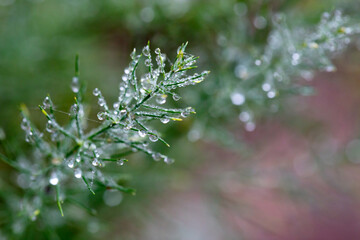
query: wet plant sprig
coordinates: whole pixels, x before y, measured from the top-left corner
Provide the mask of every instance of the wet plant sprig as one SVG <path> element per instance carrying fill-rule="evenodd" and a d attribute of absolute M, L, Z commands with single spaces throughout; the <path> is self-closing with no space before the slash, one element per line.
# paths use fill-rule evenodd
<path fill-rule="evenodd" d="M 124 165 L 128 160 L 123 158 L 127 155 L 136 152 L 141 152 L 149 156 L 156 161 L 162 160 L 169 165 L 175 160 L 153 150 L 150 143 L 159 141 L 169 147 L 170 146 L 153 127 L 152 121 L 159 121 L 164 124 L 173 121 L 181 121 L 196 111 L 190 107 L 176 109 L 165 107 L 169 95 L 175 102 L 181 98 L 174 91 L 178 88 L 200 83 L 210 72 L 206 71 L 199 74 L 190 74 L 189 70 L 196 68 L 196 57 L 186 52 L 187 42 L 178 48 L 174 64 L 167 66 L 165 62 L 167 56 L 157 49 L 152 53 L 149 42 L 138 55 L 135 50 L 131 53 L 131 60 L 129 66 L 125 69 L 119 88 L 119 95 L 117 101 L 110 106 L 99 89 L 95 88 L 92 93 L 97 99 L 101 110 L 97 114 L 99 125 L 92 129 L 87 129 L 88 117 L 84 110 L 86 106 L 83 101 L 84 85 L 80 80 L 79 65 L 79 56 L 75 60 L 75 74 L 72 80 L 71 89 L 75 93 L 74 102 L 70 109 L 70 119 L 68 124 L 61 126 L 55 116 L 56 109 L 50 96 L 46 96 L 43 102 L 39 107 L 47 122 L 44 132 L 36 128 L 30 119 L 29 113 L 25 105 L 20 108 L 23 119 L 21 127 L 25 131 L 26 141 L 33 145 L 39 155 L 43 171 L 37 177 L 47 180 L 36 186 L 39 191 L 49 186 L 54 186 L 55 197 L 60 213 L 64 214 L 62 204 L 65 198 L 66 182 L 71 181 L 73 175 L 75 179 L 82 180 L 86 187 L 91 193 L 95 195 L 94 184 L 109 189 L 116 189 L 126 193 L 135 194 L 134 189 L 121 186 L 104 173 L 102 169 L 106 163 L 116 162 L 120 166 Z M 15 162 L 5 158 L 13 166 L 19 167 Z M 30 170 L 28 174 L 33 174 Z"/>

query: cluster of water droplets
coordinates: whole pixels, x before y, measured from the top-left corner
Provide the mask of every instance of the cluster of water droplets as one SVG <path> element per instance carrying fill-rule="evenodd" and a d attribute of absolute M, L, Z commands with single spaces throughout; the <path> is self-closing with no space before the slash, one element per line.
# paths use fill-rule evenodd
<path fill-rule="evenodd" d="M 208 75 L 208 70 L 198 74 L 187 75 L 187 71 L 192 69 L 196 61 L 195 57 L 185 52 L 186 43 L 178 51 L 175 63 L 167 65 L 168 59 L 159 49 L 154 50 L 154 64 L 149 45 L 142 48 L 142 54 L 137 54 L 135 49 L 131 54 L 131 61 L 129 65 L 124 71 L 119 88 L 120 92 L 117 100 L 111 105 L 107 103 L 101 91 L 96 87 L 92 93 L 96 97 L 101 110 L 96 113 L 97 120 L 87 118 L 88 111 L 84 110 L 82 91 L 77 71 L 71 83 L 71 89 L 76 95 L 75 101 L 68 113 L 56 108 L 48 95 L 39 108 L 46 118 L 46 126 L 43 132 L 37 130 L 29 120 L 27 108 L 22 109 L 23 119 L 20 127 L 25 131 L 26 141 L 35 146 L 36 159 L 47 158 L 48 168 L 43 171 L 27 166 L 21 167 L 37 174 L 20 174 L 17 180 L 21 188 L 47 189 L 51 186 L 56 186 L 55 190 L 47 190 L 52 194 L 56 194 L 55 198 L 60 209 L 65 196 L 64 188 L 72 177 L 84 183 L 91 192 L 95 181 L 100 183 L 109 188 L 131 193 L 133 190 L 120 186 L 102 171 L 106 164 L 115 164 L 120 167 L 125 166 L 128 160 L 122 157 L 130 152 L 143 152 L 155 161 L 161 161 L 167 164 L 174 163 L 173 159 L 152 149 L 151 143 L 169 145 L 155 129 L 150 124 L 152 120 L 159 121 L 163 124 L 167 124 L 171 121 L 180 121 L 196 111 L 192 108 L 171 108 L 167 107 L 171 101 L 177 101 L 181 98 L 174 90 L 178 88 L 199 83 Z M 110 190 L 104 197 L 110 206 L 122 200 L 119 194 L 114 201 L 110 199 L 115 196 Z M 70 118 L 69 123 L 62 125 L 56 118 L 59 113 L 67 114 Z M 136 71 L 140 64 L 149 70 L 138 79 Z M 93 129 L 87 129 L 87 121 L 100 123 Z M 32 213 L 31 218 L 36 218 L 38 209 L 31 209 Z"/>

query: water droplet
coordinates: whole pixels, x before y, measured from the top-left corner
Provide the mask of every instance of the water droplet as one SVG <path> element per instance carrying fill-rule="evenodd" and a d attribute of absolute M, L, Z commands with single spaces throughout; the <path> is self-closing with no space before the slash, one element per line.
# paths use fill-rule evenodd
<path fill-rule="evenodd" d="M 185 111 L 184 110 L 181 114 L 182 117 L 185 118 L 189 116 L 191 114 L 189 112 Z"/>
<path fill-rule="evenodd" d="M 50 108 L 51 106 L 51 101 L 49 97 L 48 96 L 44 98 L 43 103 L 43 108 L 46 109 Z"/>
<path fill-rule="evenodd" d="M 123 75 L 122 78 L 122 79 L 124 82 L 128 80 L 128 76 L 127 75 Z"/>
<path fill-rule="evenodd" d="M 158 141 L 158 137 L 155 135 L 149 134 L 149 140 L 153 142 L 154 142 Z"/>
<path fill-rule="evenodd" d="M 146 77 L 142 77 L 141 80 L 141 84 L 143 88 L 147 90 L 147 89 L 151 89 L 153 85 L 153 84 L 150 77 L 144 76 Z M 146 91 L 143 92 L 146 93 Z"/>
<path fill-rule="evenodd" d="M 119 102 L 118 102 L 116 102 L 113 104 L 113 108 L 117 110 L 118 108 L 119 110 L 120 104 Z"/>
<path fill-rule="evenodd" d="M 79 108 L 77 104 L 73 104 L 70 109 L 70 113 L 73 115 L 76 115 L 78 112 Z"/>
<path fill-rule="evenodd" d="M 51 133 L 55 131 L 55 127 L 52 120 L 48 120 L 47 124 L 46 125 L 46 131 L 50 133 Z"/>
<path fill-rule="evenodd" d="M 77 155 L 75 159 L 77 163 L 78 161 L 78 164 L 81 160 L 81 159 L 80 155 Z"/>
<path fill-rule="evenodd" d="M 204 79 L 204 77 L 199 77 L 193 80 L 193 84 L 201 83 Z"/>
<path fill-rule="evenodd" d="M 94 158 L 92 162 L 92 165 L 95 166 L 99 166 L 100 163 L 98 159 L 96 158 Z"/>
<path fill-rule="evenodd" d="M 74 93 L 78 93 L 80 88 L 80 84 L 79 79 L 78 77 L 73 77 L 72 79 L 71 88 Z"/>
<path fill-rule="evenodd" d="M 52 172 L 49 180 L 49 183 L 52 185 L 57 185 L 59 181 L 59 179 L 56 173 L 54 171 L 53 174 Z"/>
<path fill-rule="evenodd" d="M 195 109 L 191 108 L 193 107 L 189 107 L 185 109 L 181 114 L 181 116 L 185 118 L 191 114 L 189 113 L 195 113 Z"/>
<path fill-rule="evenodd" d="M 245 101 L 245 96 L 242 94 L 238 92 L 235 92 L 231 94 L 231 100 L 234 105 L 242 105 Z"/>
<path fill-rule="evenodd" d="M 97 114 L 97 118 L 101 121 L 104 120 L 104 119 L 106 115 L 106 113 L 104 112 L 100 112 Z"/>
<path fill-rule="evenodd" d="M 70 160 L 69 158 L 67 165 L 69 168 L 73 168 L 74 166 L 74 160 L 72 157 Z"/>
<path fill-rule="evenodd" d="M 29 130 L 30 126 L 29 128 L 29 124 L 26 118 L 23 118 L 21 124 L 21 129 L 25 131 Z"/>
<path fill-rule="evenodd" d="M 74 170 L 74 174 L 75 178 L 81 178 L 82 176 L 82 170 L 79 168 L 78 168 Z"/>
<path fill-rule="evenodd" d="M 159 67 L 164 67 L 165 65 L 164 66 L 163 62 L 165 58 L 162 57 L 162 55 L 158 55 L 156 58 L 156 61 Z"/>
<path fill-rule="evenodd" d="M 166 164 L 170 164 L 174 163 L 174 159 L 170 158 L 166 156 L 165 155 L 163 160 Z"/>
<path fill-rule="evenodd" d="M 163 118 L 159 120 L 164 124 L 166 124 L 171 120 L 167 118 Z"/>
<path fill-rule="evenodd" d="M 122 116 L 123 116 L 127 114 L 127 110 L 123 109 L 119 111 L 121 117 Z"/>
<path fill-rule="evenodd" d="M 93 95 L 95 96 L 99 96 L 101 92 L 100 91 L 98 88 L 95 88 L 93 91 Z"/>
<path fill-rule="evenodd" d="M 117 164 L 121 166 L 123 166 L 126 161 L 126 159 L 121 159 L 117 161 Z"/>
<path fill-rule="evenodd" d="M 99 106 L 103 107 L 104 105 L 105 107 L 105 99 L 103 98 L 99 98 L 98 101 Z"/>
<path fill-rule="evenodd" d="M 173 94 L 172 97 L 174 101 L 177 101 L 181 99 L 181 97 L 179 95 L 175 94 Z"/>
<path fill-rule="evenodd" d="M 159 69 L 155 69 L 153 72 L 152 76 L 153 78 L 157 78 L 160 74 L 160 70 Z"/>
<path fill-rule="evenodd" d="M 131 58 L 134 59 L 135 59 L 136 55 L 136 50 L 135 47 L 130 55 Z"/>
<path fill-rule="evenodd" d="M 158 95 L 156 99 L 156 102 L 161 105 L 166 103 L 166 101 L 167 95 L 165 94 L 160 94 L 162 95 Z"/>
<path fill-rule="evenodd" d="M 151 66 L 152 64 L 150 59 L 146 59 L 144 62 L 145 66 Z"/>
<path fill-rule="evenodd" d="M 159 161 L 161 158 L 161 154 L 159 153 L 154 153 L 153 152 L 152 157 L 155 161 Z"/>
<path fill-rule="evenodd" d="M 145 56 L 149 56 L 150 54 L 150 49 L 148 45 L 144 47 L 142 51 L 144 55 Z"/>
<path fill-rule="evenodd" d="M 100 156 L 100 154 L 98 150 L 96 148 L 93 152 L 96 158 L 99 158 Z"/>
<path fill-rule="evenodd" d="M 140 130 L 139 129 L 138 134 L 140 137 L 145 137 L 146 135 L 146 131 L 142 130 Z"/>

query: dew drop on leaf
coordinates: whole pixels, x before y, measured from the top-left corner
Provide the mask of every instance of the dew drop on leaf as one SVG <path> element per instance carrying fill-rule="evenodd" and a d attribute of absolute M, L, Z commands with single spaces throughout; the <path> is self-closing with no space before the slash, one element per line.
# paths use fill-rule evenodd
<path fill-rule="evenodd" d="M 80 168 L 78 168 L 74 170 L 74 174 L 75 178 L 81 178 L 82 176 L 82 172 Z"/>
<path fill-rule="evenodd" d="M 144 55 L 145 56 L 149 56 L 150 54 L 150 49 L 148 45 L 144 47 L 142 51 Z"/>
<path fill-rule="evenodd" d="M 123 166 L 126 160 L 127 159 L 121 159 L 117 161 L 117 163 L 118 165 Z"/>
<path fill-rule="evenodd" d="M 149 140 L 153 142 L 154 142 L 158 141 L 158 137 L 156 135 L 152 135 L 150 133 L 149 137 Z"/>
<path fill-rule="evenodd" d="M 46 97 L 45 98 L 43 102 L 43 108 L 46 109 L 50 108 L 51 104 L 50 98 L 48 96 Z"/>
<path fill-rule="evenodd" d="M 174 101 L 177 101 L 181 99 L 181 97 L 179 95 L 175 94 L 173 94 L 172 97 Z"/>
<path fill-rule="evenodd" d="M 167 95 L 165 94 L 160 94 L 162 95 L 158 95 L 156 99 L 156 102 L 161 105 L 166 103 L 166 101 Z"/>
<path fill-rule="evenodd" d="M 72 79 L 71 88 L 74 93 L 78 93 L 80 88 L 80 84 L 79 79 L 78 77 L 73 77 Z"/>
<path fill-rule="evenodd" d="M 96 87 L 93 91 L 93 94 L 94 96 L 98 96 L 100 94 L 100 90 L 97 88 Z"/>
<path fill-rule="evenodd" d="M 92 162 L 92 165 L 95 166 L 99 166 L 100 163 L 98 159 L 96 158 L 94 158 Z"/>
<path fill-rule="evenodd" d="M 140 137 L 145 137 L 146 135 L 146 131 L 142 130 L 139 130 L 138 133 Z"/>
<path fill-rule="evenodd" d="M 171 120 L 167 118 L 163 118 L 159 120 L 164 124 L 166 124 Z"/>
<path fill-rule="evenodd" d="M 49 183 L 52 185 L 57 185 L 59 181 L 59 179 L 56 173 L 54 171 L 53 174 L 52 172 L 49 180 Z"/>
<path fill-rule="evenodd" d="M 67 165 L 69 168 L 73 168 L 74 166 L 74 159 L 69 159 Z"/>

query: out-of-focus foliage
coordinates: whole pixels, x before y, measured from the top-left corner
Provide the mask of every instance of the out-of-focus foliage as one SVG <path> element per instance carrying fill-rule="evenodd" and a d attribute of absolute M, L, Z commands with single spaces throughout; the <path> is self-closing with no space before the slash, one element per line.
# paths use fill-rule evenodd
<path fill-rule="evenodd" d="M 312 95 L 312 89 L 299 81 L 300 77 L 309 81 L 313 78 L 314 70 L 321 70 L 331 72 L 336 70 L 332 63 L 330 58 L 342 52 L 351 42 L 351 37 L 359 33 L 359 24 L 352 24 L 347 17 L 343 17 L 341 11 L 337 11 L 332 14 L 324 13 L 320 22 L 316 26 L 289 27 L 285 16 L 281 14 L 275 14 L 272 18 L 272 29 L 268 37 L 267 43 L 263 48 L 259 47 L 255 53 L 245 51 L 237 47 L 235 37 L 228 37 L 234 40 L 229 42 L 231 53 L 228 44 L 222 55 L 224 62 L 235 64 L 235 77 L 230 77 L 225 80 L 219 78 L 217 85 L 222 86 L 212 92 L 207 103 L 210 108 L 210 117 L 209 124 L 217 123 L 216 118 L 224 118 L 230 121 L 236 117 L 233 113 L 237 113 L 240 121 L 244 122 L 246 131 L 252 131 L 256 128 L 255 120 L 265 113 L 277 112 L 287 96 L 296 94 L 305 95 Z M 266 18 L 255 19 L 255 26 L 260 29 L 266 27 Z M 231 105 L 239 106 L 240 111 L 235 111 Z M 227 41 L 224 35 L 222 41 Z M 231 31 L 230 35 L 236 35 Z"/>

